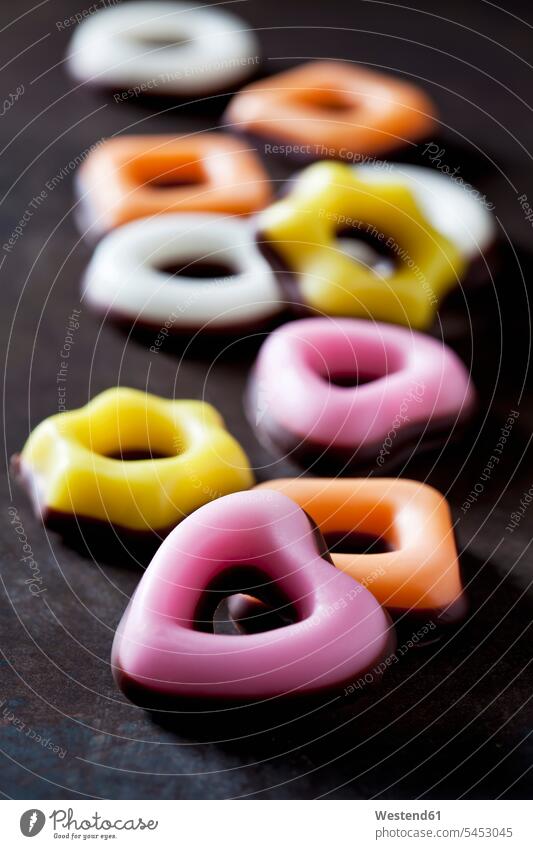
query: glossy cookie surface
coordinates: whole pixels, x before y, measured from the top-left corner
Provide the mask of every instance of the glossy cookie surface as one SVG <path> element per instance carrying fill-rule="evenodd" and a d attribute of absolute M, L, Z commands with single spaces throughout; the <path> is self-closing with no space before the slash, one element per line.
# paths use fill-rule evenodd
<path fill-rule="evenodd" d="M 112 663 L 117 682 L 129 697 L 147 707 L 162 700 L 176 702 L 183 700 L 241 702 L 309 695 L 336 688 L 374 666 L 395 647 L 389 619 L 371 593 L 347 575 L 335 569 L 324 553 L 323 539 L 303 511 L 282 493 L 263 490 L 229 495 L 199 509 L 165 540 L 143 577 L 119 625 L 113 646 Z M 273 631 L 239 636 L 213 633 L 213 611 L 224 597 L 243 590 L 293 610 L 294 622 Z"/>
<path fill-rule="evenodd" d="M 270 181 L 258 157 L 245 143 L 226 134 L 212 132 L 193 135 L 176 135 L 124 136 L 106 140 L 93 150 L 81 166 L 77 178 L 79 224 L 85 236 L 93 240 L 116 227 L 138 218 L 180 212 L 213 212 L 231 215 L 247 215 L 263 208 L 271 198 Z"/>
<path fill-rule="evenodd" d="M 174 2 L 129 2 L 97 8 L 78 25 L 69 46 L 67 62 L 71 74 L 82 83 L 114 90 L 119 100 L 140 95 L 171 95 L 179 98 L 200 97 L 231 91 L 233 87 L 254 73 L 260 58 L 258 41 L 247 23 L 221 6 L 203 6 L 174 0 Z"/>
<path fill-rule="evenodd" d="M 277 490 L 287 495 L 309 514 L 323 535 L 336 566 L 371 590 L 381 604 L 394 613 L 407 613 L 430 617 L 442 623 L 457 621 L 465 614 L 467 605 L 463 590 L 450 510 L 446 499 L 434 489 L 420 482 L 404 479 L 336 479 L 304 477 L 271 481 L 258 485 L 257 489 Z"/>
<path fill-rule="evenodd" d="M 321 162 L 302 171 L 287 194 L 260 214 L 257 221 L 258 241 L 276 268 L 281 282 L 297 310 L 313 314 L 355 317 L 396 323 L 420 329 L 430 326 L 445 295 L 460 283 L 467 263 L 461 246 L 428 214 L 429 208 L 420 203 L 412 181 L 407 181 L 398 170 L 382 178 L 380 169 L 362 170 L 338 163 Z"/>
<path fill-rule="evenodd" d="M 218 216 L 211 214 L 176 213 L 131 222 L 105 236 L 97 246 L 85 274 L 84 299 L 100 314 L 123 323 L 153 329 L 155 343 L 163 336 L 197 332 L 230 334 L 247 330 L 254 333 L 282 311 L 282 293 L 274 273 L 256 244 L 251 223 L 244 219 Z"/>
<path fill-rule="evenodd" d="M 247 488 L 253 484 L 253 478 L 247 458 L 240 446 L 225 428 L 221 415 L 208 404 L 196 401 L 168 400 L 133 389 L 117 388 L 104 391 L 83 408 L 49 417 L 33 431 L 20 454 L 14 458 L 14 471 L 30 495 L 36 511 L 47 525 L 61 529 L 70 524 L 91 523 L 110 525 L 120 531 L 165 534 L 187 515 L 209 500 L 233 491 Z"/>
<path fill-rule="evenodd" d="M 259 439 L 277 454 L 284 454 L 308 469 L 322 472 L 379 471 L 430 444 L 444 444 L 456 429 L 462 427 L 474 411 L 475 393 L 466 368 L 456 354 L 443 343 L 425 335 L 397 326 L 351 319 L 314 318 L 292 322 L 274 331 L 261 346 L 248 386 L 244 407 Z"/>
<path fill-rule="evenodd" d="M 297 158 L 315 159 L 338 158 L 348 161 L 367 155 L 382 157 L 404 150 L 411 143 L 427 137 L 435 128 L 435 107 L 421 88 L 388 74 L 379 73 L 348 62 L 313 61 L 296 67 L 251 84 L 234 96 L 225 114 L 227 126 L 233 129 L 242 130 L 284 145 L 286 150 Z"/>

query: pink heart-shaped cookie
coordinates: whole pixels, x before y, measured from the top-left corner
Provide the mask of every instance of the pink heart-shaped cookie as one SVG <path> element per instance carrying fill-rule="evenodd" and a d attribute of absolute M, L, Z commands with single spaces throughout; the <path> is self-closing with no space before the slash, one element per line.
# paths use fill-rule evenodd
<path fill-rule="evenodd" d="M 306 695 L 341 686 L 360 677 L 394 650 L 394 637 L 388 616 L 368 590 L 332 565 L 322 537 L 304 511 L 284 494 L 266 489 L 232 494 L 205 505 L 183 521 L 164 541 L 144 575 L 120 623 L 113 645 L 112 664 L 117 683 L 129 697 L 147 707 L 147 702 L 184 699 L 243 702 L 286 696 Z M 274 631 L 241 635 L 213 634 L 213 612 L 223 598 L 242 590 L 294 614 L 295 621 Z"/>

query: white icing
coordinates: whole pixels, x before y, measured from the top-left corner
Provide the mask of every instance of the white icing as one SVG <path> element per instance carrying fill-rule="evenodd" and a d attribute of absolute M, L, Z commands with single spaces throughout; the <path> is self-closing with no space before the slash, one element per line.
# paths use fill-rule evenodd
<path fill-rule="evenodd" d="M 85 19 L 77 28 L 70 44 L 68 62 L 72 74 L 78 79 L 105 86 L 125 88 L 145 84 L 147 92 L 181 95 L 208 94 L 215 91 L 225 91 L 249 76 L 259 60 L 259 48 L 256 36 L 244 21 L 218 6 L 202 7 L 186 2 L 134 2 L 101 9 Z"/>
<path fill-rule="evenodd" d="M 171 332 L 184 328 L 200 328 L 207 324 L 207 330 L 217 330 L 237 324 L 249 324 L 269 318 L 282 310 L 281 295 L 274 273 L 256 245 L 250 220 L 207 214 L 175 213 L 137 220 L 114 230 L 98 244 L 86 272 L 84 296 L 93 307 L 112 315 L 161 327 L 168 321 Z M 226 264 L 237 272 L 231 276 L 209 279 L 180 276 L 171 278 L 159 269 L 168 265 L 185 266 L 194 259 Z"/>
<path fill-rule="evenodd" d="M 454 243 L 461 254 L 469 262 L 485 252 L 495 238 L 496 229 L 493 217 L 481 200 L 450 177 L 432 169 L 420 166 L 389 162 L 353 166 L 358 176 L 369 182 L 397 182 L 399 177 L 408 185 L 421 209 L 433 227 Z"/>

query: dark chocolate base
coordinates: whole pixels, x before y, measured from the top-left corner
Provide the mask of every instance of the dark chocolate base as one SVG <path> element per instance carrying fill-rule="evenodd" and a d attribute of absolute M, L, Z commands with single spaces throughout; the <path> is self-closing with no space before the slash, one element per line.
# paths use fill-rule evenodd
<path fill-rule="evenodd" d="M 153 322 L 130 316 L 115 310 L 109 311 L 95 305 L 87 297 L 86 302 L 94 315 L 102 321 L 108 321 L 125 334 L 132 337 L 150 349 L 152 353 L 166 352 L 171 353 L 181 353 L 186 350 L 188 356 L 204 356 L 224 352 L 224 356 L 232 357 L 232 339 L 238 340 L 237 350 L 233 356 L 242 357 L 244 344 L 249 348 L 250 353 L 257 351 L 265 336 L 292 317 L 288 310 L 284 309 L 260 320 L 236 322 L 220 327 L 213 322 L 200 327 L 194 324 L 175 324 L 163 330 L 161 322 Z M 179 286 L 179 282 L 168 284 Z"/>
<path fill-rule="evenodd" d="M 421 453 L 439 448 L 453 435 L 454 441 L 464 439 L 471 427 L 470 421 L 474 409 L 465 410 L 460 418 L 442 418 L 426 424 L 412 424 L 397 431 L 392 446 L 387 454 L 380 454 L 383 444 L 382 440 L 350 450 L 343 450 L 304 439 L 283 429 L 265 412 L 258 425 L 255 420 L 257 407 L 257 391 L 253 373 L 247 387 L 244 400 L 245 413 L 261 444 L 277 457 L 287 458 L 309 472 L 325 476 L 348 475 L 366 476 L 387 473 L 407 460 L 414 449 L 417 456 Z M 378 463 L 378 456 L 383 456 L 383 464 Z"/>
<path fill-rule="evenodd" d="M 43 523 L 46 528 L 60 535 L 68 545 L 87 557 L 125 565 L 137 565 L 143 567 L 150 561 L 163 540 L 174 528 L 178 522 L 158 529 L 135 530 L 93 517 L 54 510 L 39 501 L 36 494 L 35 479 L 30 470 L 24 467 L 20 459 L 20 455 L 14 455 L 11 459 L 11 474 L 16 481 L 28 494 L 34 513 Z"/>
<path fill-rule="evenodd" d="M 285 299 L 290 305 L 295 317 L 302 318 L 323 315 L 319 311 L 307 304 L 301 293 L 299 283 L 299 272 L 290 269 L 273 245 L 262 232 L 258 232 L 256 236 L 257 245 L 262 255 L 272 268 Z"/>
<path fill-rule="evenodd" d="M 493 284 L 505 263 L 506 252 L 502 238 L 496 237 L 482 254 L 478 254 L 474 260 L 469 264 L 459 284 L 442 298 L 442 309 L 448 304 L 458 300 L 463 301 L 466 295 L 483 289 L 489 284 Z M 259 231 L 256 236 L 257 244 L 260 251 L 273 270 L 286 299 L 292 306 L 293 311 L 298 318 L 322 315 L 320 311 L 308 304 L 299 284 L 299 273 L 288 266 L 274 246 L 264 233 Z"/>
<path fill-rule="evenodd" d="M 178 696 L 159 691 L 155 688 L 148 690 L 142 686 L 122 669 L 117 654 L 113 651 L 111 659 L 112 673 L 117 686 L 129 700 L 150 712 L 174 715 L 180 723 L 190 714 L 205 720 L 205 713 L 217 713 L 217 724 L 220 718 L 231 722 L 233 718 L 239 717 L 239 727 L 244 718 L 249 714 L 264 724 L 266 718 L 270 718 L 273 711 L 285 716 L 296 710 L 299 716 L 302 710 L 311 710 L 335 701 L 346 693 L 346 689 L 353 683 L 353 679 L 348 679 L 333 687 L 319 688 L 311 692 L 302 693 L 297 691 L 273 697 L 244 700 L 217 698 L 210 699 L 206 698 L 200 699 L 182 695 Z M 384 670 L 380 664 L 394 653 L 396 646 L 396 636 L 391 623 L 387 644 L 381 656 L 370 666 L 358 673 L 357 679 L 364 678 L 366 673 L 372 672 L 371 684 L 375 686 L 380 683 Z"/>

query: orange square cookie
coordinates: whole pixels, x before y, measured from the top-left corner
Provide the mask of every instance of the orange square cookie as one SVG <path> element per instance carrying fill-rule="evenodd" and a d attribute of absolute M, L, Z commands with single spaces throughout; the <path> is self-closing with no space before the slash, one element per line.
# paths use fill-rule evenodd
<path fill-rule="evenodd" d="M 439 619 L 442 624 L 461 619 L 466 611 L 466 601 L 463 591 L 449 506 L 445 498 L 433 488 L 419 482 L 403 479 L 359 479 L 295 478 L 274 480 L 260 484 L 258 488 L 281 491 L 302 507 L 316 524 L 324 537 L 336 566 L 369 589 L 383 606 L 396 613 L 408 612 Z M 366 554 L 356 550 L 363 548 L 356 540 L 361 537 L 380 542 L 376 550 L 371 543 Z"/>
<path fill-rule="evenodd" d="M 153 136 L 124 136 L 107 140 L 93 150 L 80 168 L 78 183 L 83 230 L 98 235 L 137 218 L 177 212 L 213 212 L 231 215 L 248 215 L 264 207 L 271 200 L 271 189 L 268 176 L 256 154 L 244 142 L 221 133 L 206 133 L 192 136 L 157 135 Z"/>

